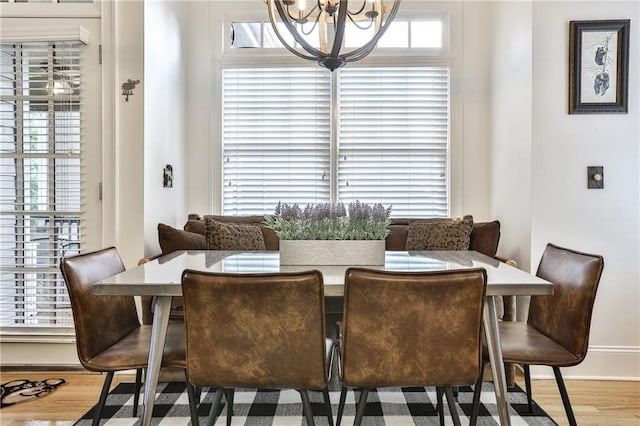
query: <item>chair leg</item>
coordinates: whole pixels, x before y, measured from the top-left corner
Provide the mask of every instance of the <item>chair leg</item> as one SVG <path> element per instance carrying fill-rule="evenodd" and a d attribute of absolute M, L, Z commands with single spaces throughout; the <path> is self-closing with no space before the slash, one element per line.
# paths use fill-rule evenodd
<path fill-rule="evenodd" d="M 227 426 L 230 426 L 232 421 L 232 417 L 234 414 L 233 402 L 234 400 L 234 389 L 226 389 L 225 392 L 225 396 L 227 403 Z"/>
<path fill-rule="evenodd" d="M 357 407 L 356 416 L 354 422 L 354 426 L 360 426 L 363 418 L 366 406 L 366 403 L 368 395 L 368 389 L 362 389 L 361 392 L 358 402 Z"/>
<path fill-rule="evenodd" d="M 533 413 L 532 396 L 531 382 L 530 373 L 530 367 L 527 363 L 523 365 L 524 371 L 525 381 L 525 385 L 527 397 L 527 401 L 529 413 Z"/>
<path fill-rule="evenodd" d="M 444 426 L 444 419 L 443 398 L 443 392 L 442 388 L 438 386 L 437 388 L 436 386 L 436 395 L 437 401 L 436 410 L 438 413 L 440 426 Z"/>
<path fill-rule="evenodd" d="M 327 388 L 326 388 L 322 390 L 325 408 L 326 413 L 327 415 L 329 426 L 334 426 L 333 420 L 333 416 L 332 411 L 330 399 L 329 392 Z"/>
<path fill-rule="evenodd" d="M 444 389 L 447 399 L 448 406 L 453 420 L 454 426 L 461 426 L 459 415 L 457 411 L 455 398 L 453 390 L 451 386 L 446 386 Z"/>
<path fill-rule="evenodd" d="M 196 393 L 193 384 L 190 382 L 186 368 L 184 372 L 185 374 L 185 383 L 188 397 L 190 412 L 191 422 L 192 426 L 196 426 L 199 425 L 199 421 L 198 417 L 197 410 L 199 399 L 199 394 L 196 400 Z"/>
<path fill-rule="evenodd" d="M 102 389 L 98 404 L 95 408 L 94 418 L 92 422 L 92 426 L 98 426 L 99 424 L 106 401 L 110 387 L 114 374 L 114 372 L 107 372 L 105 378 Z"/>
<path fill-rule="evenodd" d="M 340 426 L 343 414 L 346 399 L 347 389 L 344 385 L 341 388 L 341 392 L 339 402 L 338 409 L 337 413 L 336 426 Z"/>
<path fill-rule="evenodd" d="M 553 367 L 554 374 L 555 376 L 559 391 L 561 395 L 563 403 L 567 416 L 570 426 L 576 426 L 576 421 L 571 405 L 568 395 L 567 390 L 562 377 L 561 372 L 559 367 Z"/>
<path fill-rule="evenodd" d="M 307 391 L 305 390 L 298 390 L 301 396 L 303 404 L 303 410 L 307 423 L 308 426 L 315 426 L 312 410 Z"/>
<path fill-rule="evenodd" d="M 220 388 L 216 390 L 213 404 L 212 404 L 209 415 L 207 421 L 207 426 L 213 426 L 215 422 L 220 405 L 224 390 Z"/>
<path fill-rule="evenodd" d="M 472 406 L 472 414 L 470 420 L 470 426 L 475 426 L 479 415 L 480 395 L 481 396 L 482 387 L 484 372 L 486 364 L 483 362 L 481 362 L 480 370 L 480 374 L 474 386 L 474 392 Z"/>
<path fill-rule="evenodd" d="M 136 369 L 136 378 L 134 391 L 133 412 L 133 417 L 137 417 L 137 412 L 139 404 L 139 399 L 141 387 L 142 377 L 142 369 Z"/>

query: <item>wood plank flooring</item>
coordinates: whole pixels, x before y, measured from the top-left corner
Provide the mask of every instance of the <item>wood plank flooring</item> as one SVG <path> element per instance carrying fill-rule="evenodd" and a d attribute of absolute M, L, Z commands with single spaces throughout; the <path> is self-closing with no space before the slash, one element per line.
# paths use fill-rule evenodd
<path fill-rule="evenodd" d="M 39 380 L 49 378 L 63 378 L 68 382 L 48 396 L 36 402 L 31 401 L 7 407 L 0 410 L 0 426 L 70 426 L 97 402 L 104 376 L 88 372 L 70 371 L 41 371 L 37 372 L 17 371 L 1 371 L 0 376 L 0 384 L 16 379 Z M 627 426 L 640 425 L 640 382 L 602 381 L 565 380 L 577 420 L 579 425 L 622 425 Z M 561 425 L 566 425 L 567 421 L 555 381 L 551 380 L 532 380 L 534 400 Z M 121 382 L 133 382 L 133 375 L 115 374 L 112 387 Z M 518 377 L 518 383 L 524 388 L 522 377 Z"/>

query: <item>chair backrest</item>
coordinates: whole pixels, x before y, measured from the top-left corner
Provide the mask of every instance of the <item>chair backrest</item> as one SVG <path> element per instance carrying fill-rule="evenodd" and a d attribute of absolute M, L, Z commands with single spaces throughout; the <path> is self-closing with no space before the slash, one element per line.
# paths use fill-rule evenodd
<path fill-rule="evenodd" d="M 486 271 L 481 269 L 423 272 L 388 272 L 357 268 L 351 268 L 346 271 L 343 330 L 343 381 L 346 386 L 369 388 L 392 386 L 412 386 L 469 384 L 475 382 L 479 374 L 481 359 L 481 329 L 486 288 Z"/>
<path fill-rule="evenodd" d="M 536 275 L 553 283 L 554 287 L 554 294 L 549 296 L 531 296 L 528 323 L 564 347 L 576 356 L 578 363 L 582 361 L 587 354 L 590 325 L 596 293 L 604 265 L 604 260 L 602 256 L 583 253 L 554 245 L 549 243 L 544 250 Z"/>
<path fill-rule="evenodd" d="M 75 328 L 77 352 L 80 360 L 83 365 L 97 354 L 121 339 L 140 325 L 133 296 L 112 296 L 94 295 L 92 288 L 94 283 L 125 270 L 124 265 L 115 247 L 104 249 L 61 259 L 60 268 L 65 281 L 70 298 Z"/>
<path fill-rule="evenodd" d="M 187 353 L 187 370 L 191 381 L 197 385 L 225 388 L 257 388 L 324 389 L 327 385 L 325 349 L 324 291 L 322 275 L 317 271 L 294 273 L 256 274 L 239 274 L 211 273 L 186 270 L 182 277 L 182 290 L 185 303 L 185 318 Z"/>

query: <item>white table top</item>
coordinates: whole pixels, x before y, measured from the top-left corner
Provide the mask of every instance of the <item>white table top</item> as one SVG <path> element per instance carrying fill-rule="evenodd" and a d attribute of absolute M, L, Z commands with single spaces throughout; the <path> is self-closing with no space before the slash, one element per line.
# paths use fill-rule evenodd
<path fill-rule="evenodd" d="M 249 252 L 227 251 L 178 251 L 105 279 L 94 286 L 94 293 L 104 295 L 122 295 L 181 296 L 181 273 L 186 269 L 215 272 L 244 273 L 291 272 L 316 269 L 322 272 L 325 285 L 325 296 L 342 296 L 345 272 L 348 266 L 280 266 L 278 251 Z M 390 271 L 420 271 L 464 269 L 481 267 L 487 270 L 487 295 L 520 295 L 553 294 L 553 284 L 526 272 L 474 251 L 425 251 L 419 252 L 387 251 L 385 255 L 385 265 L 364 267 L 374 269 L 384 269 Z"/>

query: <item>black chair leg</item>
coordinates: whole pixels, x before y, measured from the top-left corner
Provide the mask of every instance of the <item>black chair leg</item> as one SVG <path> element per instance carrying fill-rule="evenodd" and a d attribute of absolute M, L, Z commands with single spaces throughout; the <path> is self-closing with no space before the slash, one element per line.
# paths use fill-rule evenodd
<path fill-rule="evenodd" d="M 340 426 L 342 418 L 345 405 L 347 390 L 346 386 L 342 386 L 341 391 L 337 413 L 336 426 Z"/>
<path fill-rule="evenodd" d="M 438 386 L 437 388 L 436 386 L 436 395 L 437 401 L 436 410 L 438 413 L 440 426 L 444 426 L 444 418 L 443 397 L 443 392 L 442 388 Z"/>
<path fill-rule="evenodd" d="M 94 418 L 92 422 L 92 426 L 99 426 L 100 421 L 109 391 L 110 387 L 114 374 L 114 372 L 107 372 L 105 378 L 102 389 L 98 404 L 95 408 Z"/>
<path fill-rule="evenodd" d="M 234 389 L 226 389 L 225 392 L 225 396 L 227 404 L 227 426 L 230 426 L 232 421 L 232 417 L 234 414 L 233 402 L 234 400 Z"/>
<path fill-rule="evenodd" d="M 470 426 L 476 426 L 479 413 L 480 398 L 481 394 L 484 372 L 486 364 L 482 361 L 480 369 L 480 374 L 474 386 L 474 391 L 472 407 L 472 414 L 470 420 Z"/>
<path fill-rule="evenodd" d="M 322 390 L 325 408 L 325 409 L 328 420 L 329 426 L 334 426 L 333 422 L 333 418 L 329 392 L 327 388 L 326 388 Z"/>
<path fill-rule="evenodd" d="M 305 390 L 298 390 L 301 396 L 303 404 L 303 410 L 307 423 L 308 426 L 315 426 L 312 410 L 307 391 Z"/>
<path fill-rule="evenodd" d="M 137 412 L 139 404 L 139 399 L 142 381 L 142 369 L 136 369 L 136 378 L 134 391 L 133 412 L 133 417 L 137 417 Z"/>
<path fill-rule="evenodd" d="M 366 406 L 366 403 L 368 395 L 368 389 L 362 389 L 361 392 L 358 402 L 357 407 L 356 416 L 354 422 L 354 426 L 360 426 L 363 418 Z"/>
<path fill-rule="evenodd" d="M 567 390 L 562 377 L 559 367 L 553 367 L 554 374 L 555 376 L 559 391 L 561 395 L 563 403 L 567 416 L 570 426 L 576 426 L 576 421 L 571 405 L 568 395 Z"/>
<path fill-rule="evenodd" d="M 457 411 L 456 405 L 456 401 L 453 390 L 451 386 L 446 386 L 444 389 L 446 396 L 449 409 L 453 420 L 454 426 L 461 426 L 459 415 Z"/>
<path fill-rule="evenodd" d="M 220 407 L 224 389 L 220 388 L 215 390 L 216 391 L 213 403 L 211 407 L 207 421 L 207 426 L 213 426 L 215 422 Z"/>
<path fill-rule="evenodd" d="M 523 365 L 525 380 L 525 385 L 527 397 L 527 401 L 529 413 L 533 413 L 532 394 L 531 384 L 530 371 L 530 367 L 527 363 Z"/>
<path fill-rule="evenodd" d="M 199 394 L 196 400 L 196 393 L 193 384 L 189 381 L 187 370 L 185 370 L 185 383 L 188 397 L 190 413 L 191 421 L 192 426 L 199 426 L 199 421 L 197 411 L 199 400 Z"/>

